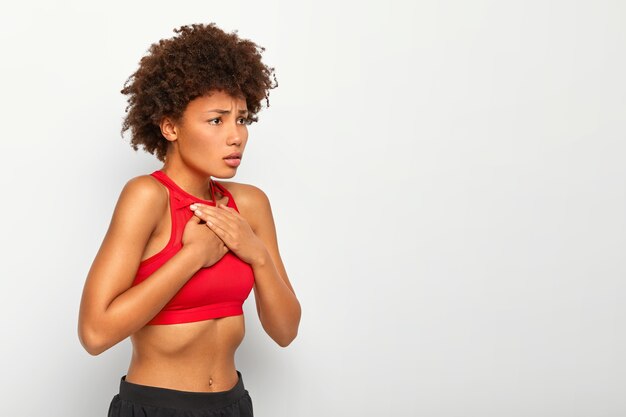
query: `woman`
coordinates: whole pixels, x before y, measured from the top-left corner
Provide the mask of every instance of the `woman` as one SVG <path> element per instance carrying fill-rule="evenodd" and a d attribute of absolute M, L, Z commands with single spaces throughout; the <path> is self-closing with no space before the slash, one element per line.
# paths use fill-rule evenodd
<path fill-rule="evenodd" d="M 297 336 L 301 310 L 279 254 L 270 203 L 262 190 L 249 184 L 214 181 L 212 177 L 233 178 L 242 159 L 248 137 L 247 126 L 256 120 L 263 99 L 268 99 L 273 69 L 262 64 L 259 46 L 232 33 L 228 34 L 213 25 L 196 24 L 175 29 L 177 36 L 153 44 L 141 60 L 138 70 L 127 80 L 121 93 L 128 95 L 128 108 L 122 131 L 132 130 L 131 144 L 136 151 L 140 145 L 164 163 L 162 169 L 130 179 L 121 192 L 107 232 L 86 279 L 80 306 L 78 329 L 80 342 L 91 355 L 97 355 L 130 336 L 134 350 L 127 374 L 120 378 L 120 389 L 111 402 L 108 416 L 252 416 L 252 402 L 233 357 L 245 334 L 242 304 L 253 289 L 259 318 L 266 333 L 283 348 Z"/>

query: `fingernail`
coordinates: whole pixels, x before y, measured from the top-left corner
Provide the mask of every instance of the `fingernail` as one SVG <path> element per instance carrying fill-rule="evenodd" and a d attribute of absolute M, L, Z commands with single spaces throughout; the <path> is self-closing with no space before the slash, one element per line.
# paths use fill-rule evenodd
<path fill-rule="evenodd" d="M 193 203 L 190 207 L 191 210 L 196 210 L 197 208 L 198 207 L 194 204 Z"/>

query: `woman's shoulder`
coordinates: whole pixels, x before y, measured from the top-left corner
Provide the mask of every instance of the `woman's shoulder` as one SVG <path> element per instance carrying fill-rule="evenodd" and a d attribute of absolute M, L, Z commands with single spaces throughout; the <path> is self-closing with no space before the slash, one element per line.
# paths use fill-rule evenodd
<path fill-rule="evenodd" d="M 218 181 L 232 196 L 237 206 L 239 212 L 248 222 L 255 231 L 260 222 L 261 224 L 267 216 L 271 212 L 269 199 L 265 193 L 260 187 L 250 184 L 229 181 L 227 182 Z"/>
<path fill-rule="evenodd" d="M 167 188 L 159 181 L 151 175 L 146 174 L 133 177 L 128 180 L 124 188 L 130 189 L 134 194 L 138 194 L 142 197 L 152 199 L 163 199 L 163 197 L 167 197 Z"/>
<path fill-rule="evenodd" d="M 224 187 L 232 196 L 238 207 L 242 205 L 250 207 L 260 204 L 264 204 L 268 198 L 264 191 L 257 186 L 251 184 L 229 181 L 215 181 L 220 185 Z"/>
<path fill-rule="evenodd" d="M 128 179 L 121 192 L 120 197 L 136 202 L 138 204 L 147 204 L 152 206 L 154 211 L 160 207 L 164 208 L 167 207 L 168 201 L 168 192 L 165 186 L 152 176 L 148 174 L 144 175 L 139 175 Z"/>
<path fill-rule="evenodd" d="M 136 241 L 143 238 L 147 239 L 155 230 L 167 206 L 167 194 L 149 176 L 142 175 L 128 179 L 122 189 L 115 206 L 107 235 L 116 242 Z"/>

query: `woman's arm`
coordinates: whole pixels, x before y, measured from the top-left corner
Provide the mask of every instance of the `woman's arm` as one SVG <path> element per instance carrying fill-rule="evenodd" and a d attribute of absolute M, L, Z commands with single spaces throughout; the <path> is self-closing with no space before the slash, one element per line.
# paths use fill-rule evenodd
<path fill-rule="evenodd" d="M 254 292 L 258 315 L 264 329 L 268 335 L 282 347 L 288 346 L 297 336 L 301 315 L 301 307 L 288 277 L 279 252 L 275 225 L 269 200 L 266 194 L 259 188 L 248 184 L 237 184 L 237 195 L 236 200 L 238 205 L 254 232 L 264 243 L 266 252 L 251 264 L 255 277 Z"/>
<path fill-rule="evenodd" d="M 86 351 L 93 355 L 97 355 L 107 350 L 141 328 L 154 317 L 201 266 L 201 260 L 192 250 L 184 247 L 146 280 L 135 286 L 132 284 L 148 240 L 168 206 L 167 196 L 156 182 L 147 176 L 139 176 L 128 181 L 121 193 L 113 214 L 109 228 L 87 276 L 81 300 L 78 324 L 78 337 Z"/>

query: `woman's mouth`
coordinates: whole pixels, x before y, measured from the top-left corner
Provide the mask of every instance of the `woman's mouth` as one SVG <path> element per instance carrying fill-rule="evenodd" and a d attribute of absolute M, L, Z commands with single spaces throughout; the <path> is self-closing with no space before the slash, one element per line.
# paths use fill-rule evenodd
<path fill-rule="evenodd" d="M 232 167 L 237 167 L 239 166 L 241 161 L 240 158 L 235 157 L 231 157 L 229 158 L 224 158 L 224 160 L 226 163 L 228 165 Z"/>

